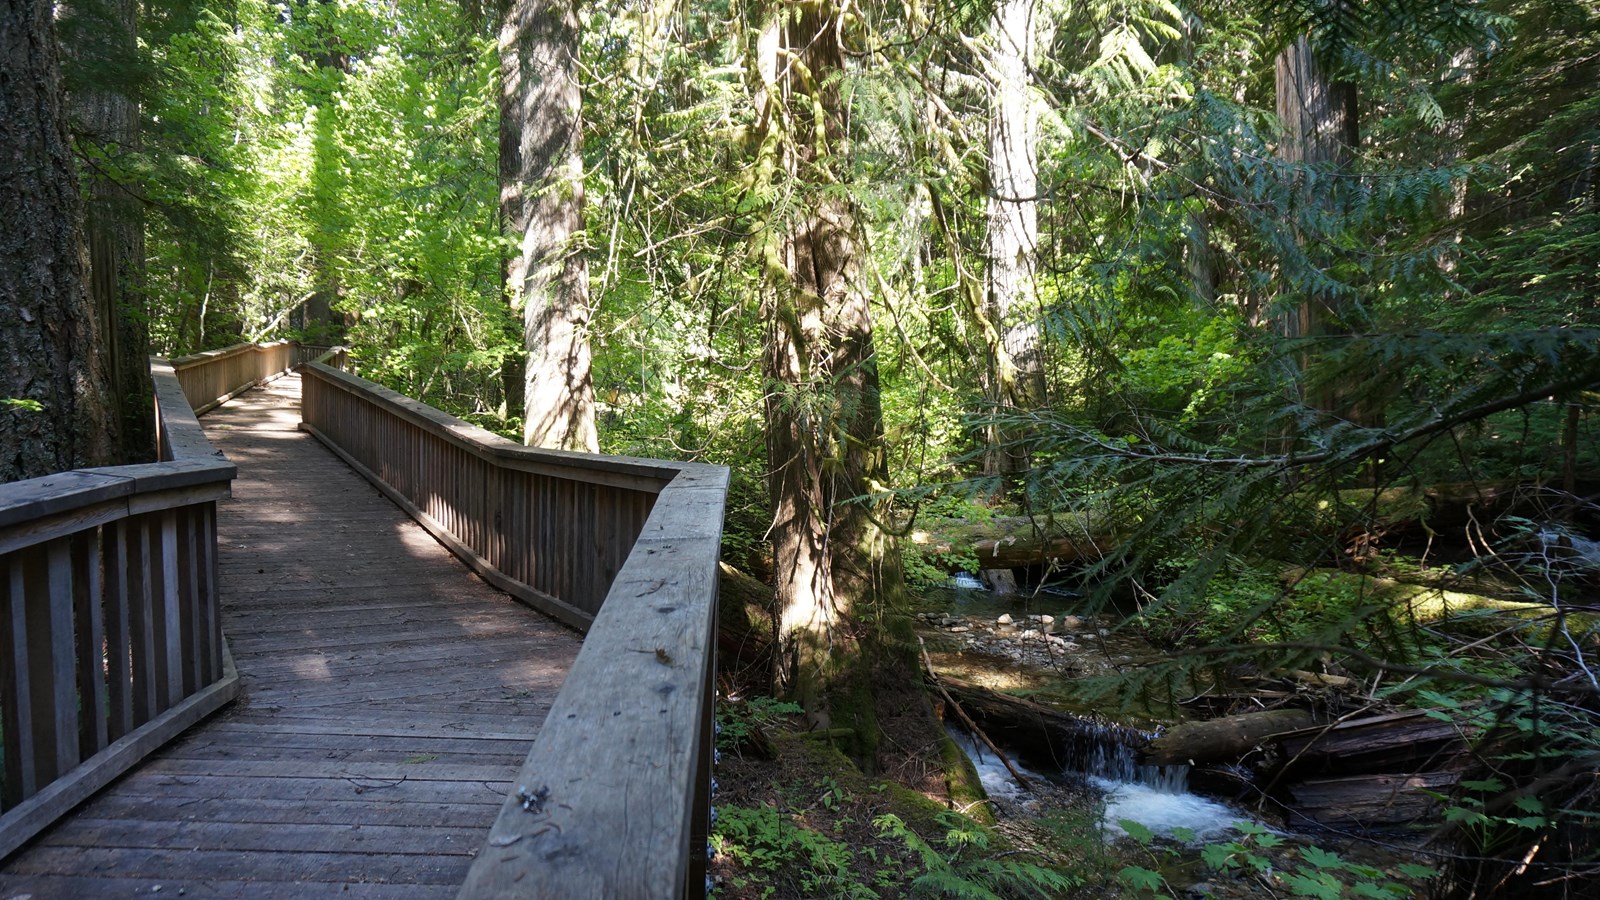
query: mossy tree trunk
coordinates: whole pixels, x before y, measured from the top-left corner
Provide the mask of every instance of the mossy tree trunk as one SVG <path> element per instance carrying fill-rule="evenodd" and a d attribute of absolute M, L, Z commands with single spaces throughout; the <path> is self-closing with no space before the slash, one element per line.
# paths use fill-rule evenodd
<path fill-rule="evenodd" d="M 903 587 L 896 543 L 878 523 L 885 521 L 881 502 L 870 497 L 887 483 L 881 399 L 869 300 L 862 275 L 854 207 L 838 189 L 845 136 L 837 79 L 844 68 L 838 9 L 826 2 L 778 4 L 757 40 L 755 97 L 764 131 L 761 171 L 788 182 L 799 201 L 771 231 L 763 259 L 769 278 L 765 301 L 769 486 L 774 513 L 775 617 L 777 622 L 776 685 L 806 707 L 815 724 L 850 728 L 856 738 L 849 750 L 858 763 L 870 766 L 875 755 L 878 731 L 871 690 L 871 674 L 878 649 L 873 622 L 880 607 L 893 602 Z"/>

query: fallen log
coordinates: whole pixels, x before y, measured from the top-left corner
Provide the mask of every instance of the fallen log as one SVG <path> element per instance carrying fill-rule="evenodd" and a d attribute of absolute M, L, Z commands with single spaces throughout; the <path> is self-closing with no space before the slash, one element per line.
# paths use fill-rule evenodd
<path fill-rule="evenodd" d="M 1285 761 L 1278 777 L 1299 778 L 1314 775 L 1404 772 L 1422 769 L 1456 769 L 1465 765 L 1469 734 L 1455 723 L 1434 718 L 1424 711 L 1414 710 L 1344 721 L 1280 736 L 1279 743 Z"/>
<path fill-rule="evenodd" d="M 939 694 L 954 710 L 968 731 L 992 751 L 1001 761 L 1016 782 L 1025 789 L 1031 788 L 1030 782 L 1016 767 L 1009 758 L 973 720 L 955 700 L 936 673 L 923 641 L 919 636 L 918 643 L 926 677 Z"/>
<path fill-rule="evenodd" d="M 719 667 L 725 671 L 747 671 L 760 672 L 770 668 L 770 654 L 774 631 L 770 613 L 773 593 L 771 587 L 725 563 L 719 563 L 718 596 L 718 643 Z"/>
<path fill-rule="evenodd" d="M 909 536 L 915 549 L 925 557 L 954 571 L 970 565 L 974 558 L 980 570 L 999 569 L 1096 560 L 1120 541 L 1114 530 L 1101 524 L 1091 524 L 1077 516 L 1063 517 L 996 517 L 987 521 L 939 520 L 924 529 L 914 529 Z"/>
<path fill-rule="evenodd" d="M 1124 726 L 1110 725 L 1056 710 L 1028 700 L 1004 694 L 942 674 L 937 676 L 938 682 L 990 738 L 1016 750 L 1017 754 L 1031 764 L 1063 770 L 1087 771 L 1094 759 L 1104 757 L 1107 745 L 1118 745 L 1132 748 L 1143 744 L 1149 737 L 1144 732 Z"/>
<path fill-rule="evenodd" d="M 1303 709 L 1286 708 L 1247 713 L 1204 721 L 1174 725 L 1144 747 L 1141 757 L 1146 764 L 1163 765 L 1229 761 L 1237 758 L 1277 736 L 1307 728 L 1315 724 L 1315 718 L 1311 712 Z"/>
<path fill-rule="evenodd" d="M 1433 815 L 1438 811 L 1440 801 L 1429 792 L 1448 793 L 1460 777 L 1456 772 L 1424 772 L 1412 774 L 1372 774 L 1306 780 L 1290 786 L 1290 814 L 1320 825 L 1380 828 L 1408 824 Z"/>

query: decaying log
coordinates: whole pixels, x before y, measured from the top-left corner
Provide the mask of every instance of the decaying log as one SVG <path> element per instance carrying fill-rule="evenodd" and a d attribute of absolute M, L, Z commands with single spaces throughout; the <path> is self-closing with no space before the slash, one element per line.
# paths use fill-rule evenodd
<path fill-rule="evenodd" d="M 1408 711 L 1392 714 L 1362 718 L 1309 729 L 1280 737 L 1279 742 L 1286 762 L 1280 775 L 1298 778 L 1320 774 L 1353 774 L 1383 772 L 1405 772 L 1424 769 L 1457 769 L 1464 765 L 1469 736 L 1455 723 L 1432 718 L 1425 711 Z"/>
<path fill-rule="evenodd" d="M 966 728 L 998 757 L 1016 782 L 1025 789 L 1031 788 L 1030 781 L 1017 768 L 1008 757 L 972 719 L 952 696 L 935 671 L 923 640 L 919 636 L 918 641 L 927 680 L 953 709 L 961 720 Z"/>
<path fill-rule="evenodd" d="M 719 609 L 718 636 L 719 667 L 726 671 L 761 670 L 770 666 L 770 653 L 774 631 L 770 614 L 773 592 L 771 587 L 725 563 L 719 563 L 718 605 Z"/>
<path fill-rule="evenodd" d="M 1242 714 L 1204 721 L 1183 723 L 1170 728 L 1144 748 L 1143 761 L 1148 764 L 1163 765 L 1233 760 L 1278 735 L 1307 728 L 1315 724 L 1313 713 L 1300 709 L 1277 709 Z"/>
<path fill-rule="evenodd" d="M 1456 772 L 1425 772 L 1414 774 L 1372 774 L 1307 780 L 1290 786 L 1288 790 L 1292 798 L 1291 813 L 1318 824 L 1334 826 L 1388 827 L 1410 823 L 1434 814 L 1438 808 L 1438 800 L 1426 792 L 1449 792 L 1459 777 Z"/>
<path fill-rule="evenodd" d="M 940 674 L 939 683 L 974 721 L 993 739 L 1014 749 L 1017 755 L 1033 764 L 1060 769 L 1093 757 L 1107 742 L 1139 747 L 1149 738 L 1145 733 L 1129 727 L 1101 723 Z"/>
<path fill-rule="evenodd" d="M 1108 549 L 1116 546 L 1119 540 L 1113 529 L 1099 524 L 1090 524 L 1077 517 L 1038 518 L 1020 517 L 996 517 L 985 522 L 939 521 L 927 529 L 913 529 L 910 536 L 912 542 L 923 554 L 951 561 L 974 556 L 980 569 L 1001 569 L 1064 562 L 1092 561 L 1100 558 Z"/>

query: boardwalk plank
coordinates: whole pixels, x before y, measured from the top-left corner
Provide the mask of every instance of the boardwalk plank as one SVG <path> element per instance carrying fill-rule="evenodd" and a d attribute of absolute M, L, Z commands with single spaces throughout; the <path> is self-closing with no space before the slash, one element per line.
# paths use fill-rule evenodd
<path fill-rule="evenodd" d="M 318 883 L 208 880 L 176 883 L 160 879 L 125 877 L 109 874 L 100 878 L 71 875 L 32 875 L 16 878 L 0 876 L 0 897 L 31 895 L 36 898 L 115 898 L 150 897 L 168 899 L 184 889 L 183 900 L 307 900 L 311 898 L 335 897 L 341 900 L 449 900 L 457 895 L 455 885 L 400 885 L 361 883 Z"/>
<path fill-rule="evenodd" d="M 140 897 L 162 884 L 161 896 L 237 898 L 397 898 L 454 896 L 579 648 L 577 634 L 491 588 L 384 497 L 311 438 L 297 431 L 298 378 L 283 378 L 221 407 L 203 421 L 213 440 L 241 470 L 231 499 L 218 503 L 219 568 L 224 627 L 245 687 L 237 705 L 192 730 L 0 865 L 0 899 L 27 892 L 39 897 Z"/>

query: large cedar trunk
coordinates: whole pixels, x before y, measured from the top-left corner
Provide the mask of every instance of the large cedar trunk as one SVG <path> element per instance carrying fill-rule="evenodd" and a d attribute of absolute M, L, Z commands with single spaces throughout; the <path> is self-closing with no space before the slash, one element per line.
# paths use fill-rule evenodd
<path fill-rule="evenodd" d="M 85 168 L 86 196 L 84 224 L 88 256 L 88 292 L 97 316 L 101 354 L 116 412 L 115 457 L 124 463 L 154 460 L 155 446 L 152 387 L 149 371 L 148 305 L 145 290 L 144 216 L 138 190 L 113 173 L 123 169 L 116 161 L 137 151 L 139 143 L 139 106 L 126 87 L 85 86 L 70 99 L 76 133 L 99 161 Z M 77 57 L 130 63 L 134 60 L 137 6 L 134 0 L 103 0 L 79 14 L 93 17 L 75 30 L 71 50 Z"/>
<path fill-rule="evenodd" d="M 95 317 L 85 287 L 80 203 L 71 148 L 68 140 L 53 21 L 53 4 L 44 0 L 5 0 L 0 10 L 0 219 L 6 223 L 0 246 L 0 448 L 0 483 L 79 467 L 113 463 L 112 422 L 104 376 L 97 357 Z M 15 401 L 38 403 L 40 412 Z"/>
<path fill-rule="evenodd" d="M 500 39 L 502 91 L 501 214 L 506 227 L 519 230 L 520 252 L 506 267 L 513 303 L 520 302 L 527 355 L 524 380 L 524 442 L 531 446 L 593 452 L 598 449 L 588 333 L 589 311 L 587 262 L 583 252 L 584 198 L 578 54 L 581 34 L 576 8 L 571 0 L 513 0 L 505 14 Z"/>
<path fill-rule="evenodd" d="M 778 640 L 774 677 L 781 690 L 797 698 L 818 721 L 852 729 L 857 739 L 852 749 L 857 760 L 870 765 L 878 734 L 868 684 L 872 637 L 856 627 L 862 611 L 890 601 L 901 590 L 902 580 L 894 541 L 877 524 L 885 519 L 879 503 L 863 499 L 886 482 L 881 403 L 869 305 L 860 274 L 854 208 L 830 188 L 838 179 L 833 167 L 844 139 L 836 77 L 844 66 L 836 8 L 807 3 L 770 25 L 759 42 L 756 96 L 765 123 L 776 139 L 766 145 L 776 156 L 769 171 L 791 179 L 804 201 L 772 249 L 769 270 L 774 280 L 766 294 L 767 341 L 769 485 L 775 514 L 773 532 Z M 777 72 L 780 44 L 800 63 Z"/>
<path fill-rule="evenodd" d="M 1358 141 L 1358 127 L 1355 84 L 1331 79 L 1316 59 L 1308 37 L 1302 36 L 1281 51 L 1276 61 L 1275 78 L 1277 112 L 1286 132 L 1278 155 L 1292 163 L 1348 165 Z"/>
<path fill-rule="evenodd" d="M 1037 210 L 1036 116 L 1031 93 L 1036 24 L 1035 0 L 1001 0 L 994 11 L 992 49 L 988 63 L 991 94 L 988 132 L 989 168 L 986 287 L 984 309 L 980 324 L 987 350 L 986 398 L 996 416 L 1038 405 L 1044 398 L 1044 374 L 1034 314 L 1036 262 L 1039 236 Z M 1027 455 L 1013 429 L 991 424 L 985 437 L 984 473 L 1012 478 L 1027 468 Z"/>

